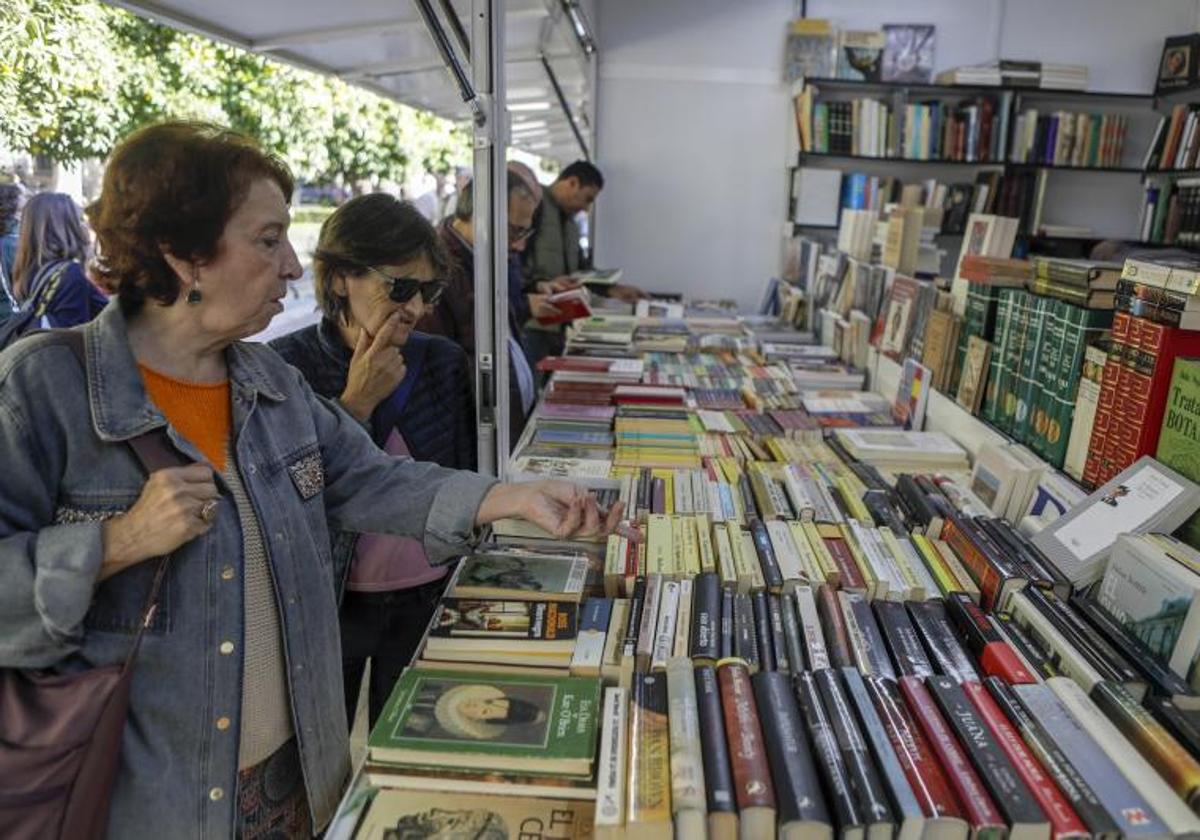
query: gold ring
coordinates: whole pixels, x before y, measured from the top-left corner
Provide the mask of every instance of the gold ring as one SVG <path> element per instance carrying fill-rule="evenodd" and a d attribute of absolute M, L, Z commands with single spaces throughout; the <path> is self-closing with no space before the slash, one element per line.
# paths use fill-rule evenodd
<path fill-rule="evenodd" d="M 209 524 L 214 520 L 218 504 L 217 500 L 209 500 L 202 505 L 199 512 L 199 518 L 207 524 Z"/>

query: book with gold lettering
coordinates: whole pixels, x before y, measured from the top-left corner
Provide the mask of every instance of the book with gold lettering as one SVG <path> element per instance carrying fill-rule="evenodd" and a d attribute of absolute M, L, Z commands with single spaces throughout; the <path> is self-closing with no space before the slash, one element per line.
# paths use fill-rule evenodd
<path fill-rule="evenodd" d="M 629 752 L 629 771 L 627 781 L 627 814 L 624 837 L 659 837 L 671 834 L 672 818 L 667 678 L 665 673 L 641 673 L 634 676 L 631 694 Z"/>
<path fill-rule="evenodd" d="M 440 605 L 430 628 L 423 654 L 425 659 L 553 666 L 569 665 L 577 637 L 578 604 L 559 601 L 536 602 L 454 598 L 444 598 Z"/>

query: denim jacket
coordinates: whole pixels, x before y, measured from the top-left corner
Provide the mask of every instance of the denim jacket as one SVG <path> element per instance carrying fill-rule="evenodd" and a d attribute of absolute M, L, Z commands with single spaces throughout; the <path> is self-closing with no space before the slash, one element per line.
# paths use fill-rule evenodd
<path fill-rule="evenodd" d="M 16 343 L 0 357 L 0 667 L 31 667 L 70 672 L 122 661 L 129 648 L 155 564 L 147 561 L 97 583 L 102 557 L 101 521 L 133 505 L 146 479 L 125 440 L 167 422 L 146 396 L 126 332 L 126 320 L 115 300 L 86 329 L 87 379 L 67 346 L 36 336 Z M 234 459 L 262 526 L 280 610 L 290 701 L 314 830 L 325 825 L 335 808 L 350 768 L 329 528 L 421 537 L 434 563 L 467 550 L 477 509 L 493 481 L 479 475 L 386 456 L 350 416 L 312 392 L 299 373 L 265 346 L 236 342 L 226 351 L 231 387 Z M 158 610 L 138 656 L 109 826 L 109 837 L 231 838 L 236 824 L 243 606 L 240 526 L 232 497 L 218 476 L 222 493 L 214 527 L 174 552 Z M 196 461 L 204 460 L 196 448 L 168 427 L 174 446 Z M 234 724 L 218 729 L 220 717 Z"/>

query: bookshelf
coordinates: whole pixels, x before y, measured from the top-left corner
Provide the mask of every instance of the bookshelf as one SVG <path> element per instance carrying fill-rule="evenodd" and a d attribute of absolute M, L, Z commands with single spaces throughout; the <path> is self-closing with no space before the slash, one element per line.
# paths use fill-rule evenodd
<path fill-rule="evenodd" d="M 833 126 L 813 124 L 814 143 L 819 150 L 800 150 L 793 132 L 794 155 L 788 169 L 789 178 L 799 168 L 840 169 L 844 173 L 865 172 L 872 176 L 893 176 L 907 184 L 930 179 L 951 183 L 984 178 L 983 173 L 998 173 L 1003 179 L 1016 178 L 1015 194 L 1024 195 L 1032 190 L 1033 211 L 1023 216 L 1022 239 L 1055 239 L 1030 228 L 1035 223 L 1087 227 L 1097 240 L 1115 238 L 1147 245 L 1142 234 L 1141 216 L 1151 178 L 1167 181 L 1180 177 L 1200 175 L 1197 169 L 1148 169 L 1143 165 L 1160 117 L 1170 116 L 1170 109 L 1198 91 L 1181 91 L 1162 97 L 1150 92 L 1045 89 L 1008 85 L 911 84 L 814 77 L 797 84 L 792 93 L 799 94 L 808 84 L 814 119 L 819 103 L 873 100 L 883 106 L 880 116 L 873 107 L 865 136 L 875 145 L 874 133 L 883 147 L 863 147 L 886 155 L 849 154 L 845 146 L 830 150 L 815 141 Z M 1105 166 L 1013 160 L 1015 146 L 1028 144 L 1030 135 L 1019 135 L 1019 121 L 1033 108 L 1040 118 L 1062 111 L 1105 117 L 1119 115 L 1126 126 L 1119 159 L 1103 161 Z M 991 128 L 975 132 L 979 142 L 991 147 L 992 160 L 911 157 L 910 139 L 924 127 L 905 124 L 929 109 L 958 119 L 960 104 L 976 114 L 975 104 L 989 109 Z M 935 112 L 930 134 L 922 134 L 920 148 L 937 150 L 948 140 Z M 841 141 L 848 144 L 845 131 L 853 135 L 856 153 L 862 132 L 856 121 L 852 129 L 839 128 Z M 790 213 L 800 201 L 789 182 L 787 208 Z M 960 156 L 966 146 L 949 146 Z M 982 147 L 970 157 L 989 153 Z M 999 141 L 988 132 L 1001 132 Z M 1030 206 L 1023 197 L 1017 206 Z"/>

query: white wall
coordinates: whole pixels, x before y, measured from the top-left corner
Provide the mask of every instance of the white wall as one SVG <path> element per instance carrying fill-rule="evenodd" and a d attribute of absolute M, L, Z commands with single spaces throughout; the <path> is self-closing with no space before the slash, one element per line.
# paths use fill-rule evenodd
<path fill-rule="evenodd" d="M 601 0 L 594 18 L 600 46 L 597 159 L 608 184 L 597 203 L 596 264 L 623 267 L 629 281 L 654 290 L 681 291 L 692 297 L 734 297 L 745 308 L 756 306 L 766 279 L 779 271 L 786 194 L 785 172 L 793 127 L 787 88 L 780 81 L 784 29 L 796 6 L 791 0 Z M 890 22 L 924 22 L 937 24 L 936 69 L 986 61 L 999 56 L 1088 64 L 1091 89 L 1150 91 L 1164 36 L 1200 29 L 1200 0 L 809 0 L 808 15 L 830 18 L 844 28 L 874 28 Z M 1141 194 L 1135 176 L 1089 176 L 1063 172 L 1063 178 L 1123 178 L 1129 181 L 1052 182 L 1062 189 L 1124 206 Z M 1053 217 L 1048 211 L 1047 222 L 1069 223 L 1074 219 Z"/>

